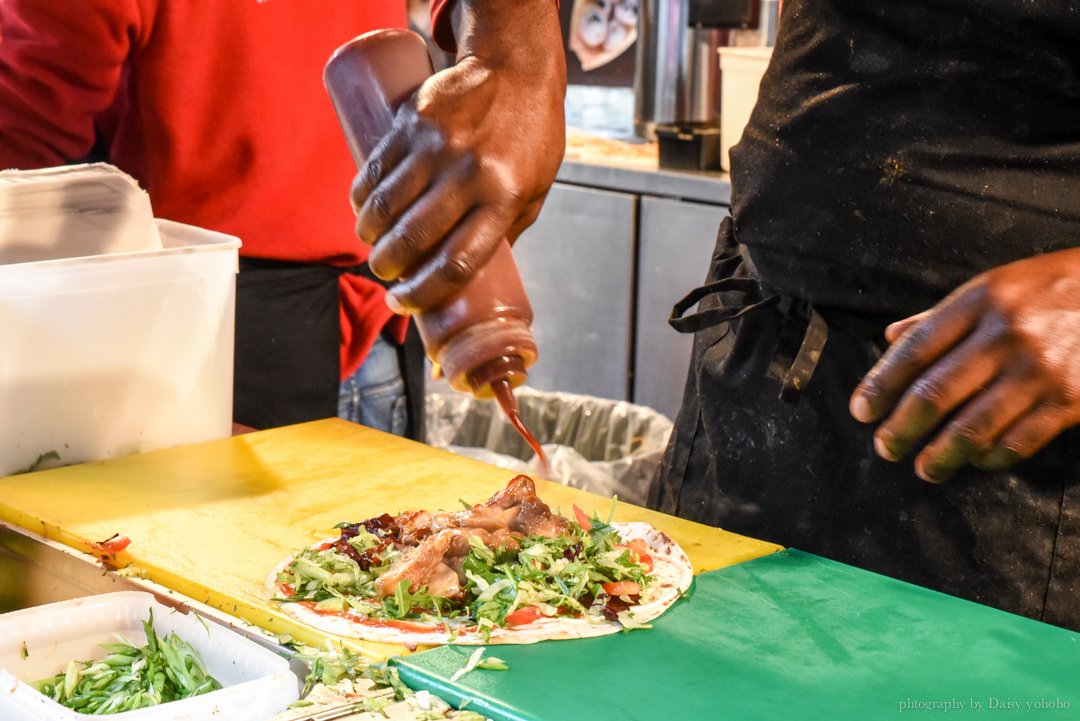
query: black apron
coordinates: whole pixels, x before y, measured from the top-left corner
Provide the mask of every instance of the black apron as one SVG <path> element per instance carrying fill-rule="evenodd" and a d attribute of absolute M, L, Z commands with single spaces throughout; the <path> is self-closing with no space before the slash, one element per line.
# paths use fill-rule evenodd
<path fill-rule="evenodd" d="M 706 285 L 677 307 L 674 326 L 698 334 L 684 401 L 651 501 L 661 510 L 832 558 L 1080 631 L 1080 447 L 1075 428 L 1010 473 L 988 474 L 968 468 L 942 486 L 917 479 L 910 457 L 893 464 L 879 459 L 871 448 L 874 426 L 859 424 L 847 413 L 850 393 L 885 350 L 885 324 L 929 308 L 972 275 L 1013 260 L 1080 245 L 1080 3 L 1034 3 L 1020 0 L 786 0 L 775 50 L 747 128 L 732 152 L 732 218 L 724 223 Z M 699 300 L 698 313 L 684 315 Z"/>
<path fill-rule="evenodd" d="M 261 429 L 337 416 L 340 385 L 340 352 L 339 275 L 349 272 L 375 279 L 365 265 L 343 268 L 241 257 L 237 286 L 234 389 L 234 420 L 238 423 Z M 424 369 L 423 348 L 412 323 L 404 347 L 399 348 L 399 361 L 403 370 L 408 408 L 407 437 L 422 441 Z"/>
<path fill-rule="evenodd" d="M 988 474 L 968 467 L 942 486 L 917 479 L 909 458 L 893 464 L 877 457 L 872 446 L 873 427 L 856 422 L 848 413 L 848 399 L 859 381 L 884 352 L 883 325 L 849 313 L 820 311 L 762 284 L 734 241 L 730 218 L 723 223 L 706 284 L 677 306 L 671 325 L 696 335 L 690 375 L 674 431 L 649 502 L 664 512 L 810 552 L 992 606 L 1080 630 L 1080 440 L 1075 428 L 1011 473 Z M 684 314 L 699 300 L 697 313 Z"/>

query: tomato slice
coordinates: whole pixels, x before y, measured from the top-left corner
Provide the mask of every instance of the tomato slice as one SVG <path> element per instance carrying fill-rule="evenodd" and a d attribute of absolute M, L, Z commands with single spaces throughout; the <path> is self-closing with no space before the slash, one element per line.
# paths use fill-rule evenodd
<path fill-rule="evenodd" d="M 591 521 L 584 511 L 575 504 L 572 507 L 576 520 L 583 530 L 588 531 L 592 528 Z"/>
<path fill-rule="evenodd" d="M 644 540 L 639 538 L 631 540 L 628 545 L 637 562 L 644 566 L 646 572 L 651 572 L 653 567 L 653 561 L 651 557 L 648 553 L 648 548 Z"/>
<path fill-rule="evenodd" d="M 631 581 L 616 581 L 601 584 L 605 592 L 612 596 L 640 596 L 641 589 L 638 583 Z"/>
<path fill-rule="evenodd" d="M 131 541 L 128 537 L 117 534 L 106 540 L 90 544 L 94 550 L 101 554 L 116 554 L 124 550 L 130 545 Z"/>
<path fill-rule="evenodd" d="M 524 606 L 507 615 L 505 619 L 506 623 L 513 626 L 528 624 L 542 617 L 540 610 L 535 606 Z"/>

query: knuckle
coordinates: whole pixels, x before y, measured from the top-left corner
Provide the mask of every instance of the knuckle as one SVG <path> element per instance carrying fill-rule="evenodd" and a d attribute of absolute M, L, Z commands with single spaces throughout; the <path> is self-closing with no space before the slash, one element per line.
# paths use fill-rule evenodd
<path fill-rule="evenodd" d="M 917 398 L 923 403 L 936 410 L 944 410 L 947 404 L 948 396 L 947 390 L 941 382 L 936 378 L 932 376 L 925 376 L 916 380 L 912 385 L 910 391 Z"/>
<path fill-rule="evenodd" d="M 360 192 L 370 192 L 378 183 L 382 176 L 382 162 L 378 159 L 371 159 L 362 168 L 357 177 L 356 190 Z"/>
<path fill-rule="evenodd" d="M 954 420 L 949 426 L 949 430 L 952 435 L 959 440 L 974 447 L 981 447 L 988 438 L 989 424 L 987 420 L 981 417 Z"/>
<path fill-rule="evenodd" d="M 389 199 L 386 193 L 378 192 L 370 196 L 369 203 L 369 215 L 370 219 L 378 223 L 385 223 L 391 218 L 392 212 Z"/>
<path fill-rule="evenodd" d="M 457 167 L 459 174 L 466 179 L 474 179 L 479 177 L 482 173 L 483 165 L 476 153 L 463 147 L 458 147 L 452 140 L 449 144 L 450 150 L 458 156 Z"/>
<path fill-rule="evenodd" d="M 520 208 L 526 205 L 529 201 L 525 194 L 520 188 L 515 185 L 504 185 L 502 191 L 502 198 L 503 204 L 511 208 Z"/>
<path fill-rule="evenodd" d="M 476 270 L 476 259 L 470 254 L 458 254 L 448 260 L 441 269 L 441 274 L 445 282 L 452 286 L 460 286 L 472 278 Z"/>
<path fill-rule="evenodd" d="M 877 372 L 870 372 L 862 381 L 857 389 L 857 393 L 865 398 L 872 406 L 877 407 L 885 398 L 885 392 L 880 383 Z"/>
<path fill-rule="evenodd" d="M 397 231 L 395 235 L 394 242 L 400 255 L 412 257 L 426 250 L 428 245 L 429 234 L 424 228 L 416 226 L 408 226 Z"/>

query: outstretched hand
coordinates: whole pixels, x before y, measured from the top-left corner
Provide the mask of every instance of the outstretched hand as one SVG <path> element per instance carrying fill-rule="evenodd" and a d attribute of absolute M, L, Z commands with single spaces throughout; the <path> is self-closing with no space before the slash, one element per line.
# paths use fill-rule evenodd
<path fill-rule="evenodd" d="M 914 460 L 916 473 L 926 481 L 944 482 L 966 463 L 991 471 L 1003 470 L 1037 452 L 1061 432 L 1080 422 L 1080 252 L 1080 248 L 1038 256 L 1002 266 L 975 277 L 929 311 L 893 324 L 885 332 L 892 346 L 864 378 L 850 399 L 851 414 L 867 424 L 887 416 L 875 432 L 876 453 L 889 460 L 898 460 L 933 434 Z"/>
<path fill-rule="evenodd" d="M 418 312 L 441 304 L 464 286 L 486 262 L 504 237 L 512 243 L 535 219 L 554 180 L 565 149 L 564 126 L 565 63 L 557 7 L 552 0 L 487 0 L 480 9 L 470 0 L 457 0 L 453 17 L 459 48 L 456 65 L 430 78 L 398 112 L 392 130 L 373 151 L 353 183 L 353 205 L 358 208 L 357 232 L 361 240 L 374 246 L 367 262 L 379 278 L 397 281 L 387 300 L 399 312 Z"/>

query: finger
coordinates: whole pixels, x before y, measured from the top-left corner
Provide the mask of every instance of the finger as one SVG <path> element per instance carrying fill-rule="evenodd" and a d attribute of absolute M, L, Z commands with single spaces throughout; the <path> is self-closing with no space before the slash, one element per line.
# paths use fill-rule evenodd
<path fill-rule="evenodd" d="M 879 455 L 888 460 L 896 460 L 904 456 L 921 439 L 938 426 L 958 407 L 974 395 L 997 375 L 999 368 L 999 355 L 988 350 L 980 335 L 976 334 L 969 337 L 912 382 L 889 417 L 878 428 L 874 435 L 875 447 Z"/>
<path fill-rule="evenodd" d="M 851 413 L 857 420 L 869 423 L 883 416 L 897 401 L 914 380 L 927 368 L 969 333 L 977 321 L 976 303 L 961 294 L 953 300 L 948 299 L 932 311 L 920 322 L 909 329 L 885 354 L 866 375 L 852 395 L 849 408 Z"/>
<path fill-rule="evenodd" d="M 1023 460 L 1032 456 L 1074 423 L 1060 407 L 1044 403 L 1038 405 L 1018 421 L 1001 436 L 995 444 L 975 462 L 978 467 L 991 472 L 1002 471 Z"/>
<path fill-rule="evenodd" d="M 885 337 L 888 343 L 893 343 L 904 334 L 903 333 L 923 320 L 929 315 L 931 311 L 925 311 L 916 315 L 895 322 L 887 326 L 885 330 Z"/>
<path fill-rule="evenodd" d="M 358 213 L 370 194 L 378 185 L 384 176 L 392 172 L 407 154 L 410 146 L 408 137 L 405 132 L 392 130 L 376 146 L 367 159 L 364 165 L 353 179 L 350 196 L 354 212 Z"/>
<path fill-rule="evenodd" d="M 507 225 L 495 212 L 489 209 L 478 209 L 471 212 L 440 245 L 433 255 L 406 278 L 399 281 L 389 292 L 387 301 L 397 313 L 414 313 L 441 305 L 462 289 L 490 259 L 496 248 L 503 239 Z"/>
<path fill-rule="evenodd" d="M 429 186 L 434 176 L 434 166 L 422 156 L 415 155 L 396 166 L 392 172 L 384 175 L 382 180 L 368 196 L 358 213 L 356 222 L 357 234 L 363 242 L 373 245 L 398 221 L 401 216 Z"/>
<path fill-rule="evenodd" d="M 1029 412 L 1036 399 L 1026 383 L 1010 378 L 993 384 L 986 391 L 978 395 L 954 416 L 933 441 L 923 449 L 915 461 L 915 471 L 920 478 L 929 482 L 940 483 L 946 481 L 964 464 L 974 463 L 1019 419 Z"/>
<path fill-rule="evenodd" d="M 535 222 L 543 206 L 543 198 L 542 198 L 528 205 L 506 233 L 506 238 L 512 245 L 522 233 Z"/>
<path fill-rule="evenodd" d="M 427 189 L 402 216 L 399 221 L 380 238 L 373 248 L 368 259 L 369 266 L 374 274 L 384 280 L 395 280 L 404 275 L 410 275 L 410 271 L 421 263 L 460 222 L 470 209 L 470 199 L 460 192 L 459 184 L 453 181 L 442 181 Z"/>

